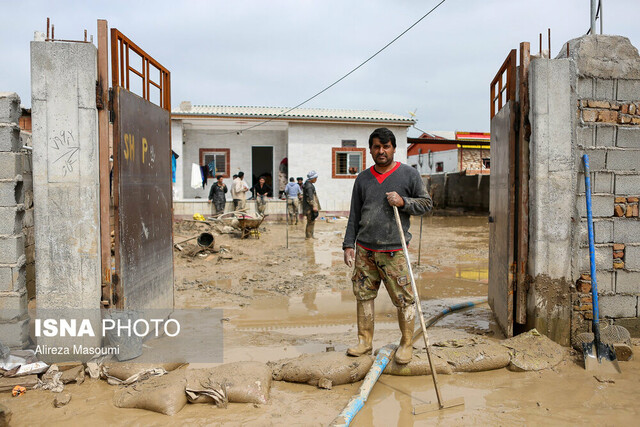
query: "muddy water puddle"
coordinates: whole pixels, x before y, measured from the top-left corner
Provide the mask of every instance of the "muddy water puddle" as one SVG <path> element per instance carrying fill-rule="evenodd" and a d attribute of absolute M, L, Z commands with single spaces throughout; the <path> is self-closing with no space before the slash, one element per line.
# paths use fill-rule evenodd
<path fill-rule="evenodd" d="M 505 369 L 495 371 L 437 376 L 444 401 L 463 396 L 465 406 L 413 416 L 412 407 L 428 402 L 437 402 L 431 377 L 399 377 L 383 375 L 377 383 L 364 407 L 354 419 L 353 426 L 485 425 L 625 425 L 636 425 L 640 410 L 635 402 L 640 398 L 640 388 L 636 386 L 640 380 L 640 360 L 623 363 L 624 375 L 615 378 L 614 383 L 601 384 L 588 372 L 572 361 L 566 361 L 556 368 L 538 372 L 511 372 Z"/>

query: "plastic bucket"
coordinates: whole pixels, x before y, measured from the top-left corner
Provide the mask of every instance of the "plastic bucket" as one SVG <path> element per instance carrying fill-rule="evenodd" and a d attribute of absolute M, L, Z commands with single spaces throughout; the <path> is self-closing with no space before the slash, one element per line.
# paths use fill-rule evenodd
<path fill-rule="evenodd" d="M 205 232 L 200 234 L 197 240 L 198 245 L 204 248 L 208 248 L 213 245 L 214 241 L 214 237 L 211 233 Z"/>

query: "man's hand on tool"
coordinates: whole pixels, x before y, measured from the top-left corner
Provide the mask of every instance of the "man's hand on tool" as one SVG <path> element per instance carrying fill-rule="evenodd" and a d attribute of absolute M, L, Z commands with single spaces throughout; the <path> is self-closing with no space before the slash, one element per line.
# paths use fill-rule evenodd
<path fill-rule="evenodd" d="M 404 200 L 398 193 L 394 192 L 387 192 L 386 195 L 388 203 L 392 206 L 403 207 L 405 203 L 404 204 Z"/>
<path fill-rule="evenodd" d="M 354 248 L 345 248 L 344 251 L 344 261 L 347 266 L 352 267 L 355 259 L 355 253 Z"/>

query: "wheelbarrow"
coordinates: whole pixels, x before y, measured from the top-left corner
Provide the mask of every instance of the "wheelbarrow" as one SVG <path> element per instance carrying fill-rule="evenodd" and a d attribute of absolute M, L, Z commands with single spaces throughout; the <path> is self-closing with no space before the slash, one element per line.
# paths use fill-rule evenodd
<path fill-rule="evenodd" d="M 260 239 L 260 233 L 259 228 L 262 223 L 267 215 L 258 218 L 254 218 L 243 215 L 238 219 L 240 228 L 242 233 L 241 238 L 246 238 L 250 236 Z"/>

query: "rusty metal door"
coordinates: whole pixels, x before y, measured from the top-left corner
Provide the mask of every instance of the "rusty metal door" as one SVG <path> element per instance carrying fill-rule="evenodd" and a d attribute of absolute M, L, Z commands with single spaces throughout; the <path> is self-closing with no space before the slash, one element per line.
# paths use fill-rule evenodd
<path fill-rule="evenodd" d="M 117 189 L 116 218 L 116 269 L 122 293 L 121 307 L 129 309 L 154 308 L 173 308 L 172 202 L 171 177 L 170 116 L 169 112 L 120 87 L 116 87 L 114 97 L 114 110 L 116 111 L 114 149 L 115 185 Z"/>
<path fill-rule="evenodd" d="M 507 337 L 513 336 L 514 318 L 514 304 L 515 252 L 515 230 L 516 146 L 516 114 L 515 93 L 516 51 L 512 50 L 500 69 L 491 85 L 491 139 L 490 152 L 491 158 L 489 250 L 489 284 L 488 299 L 497 322 Z"/>

